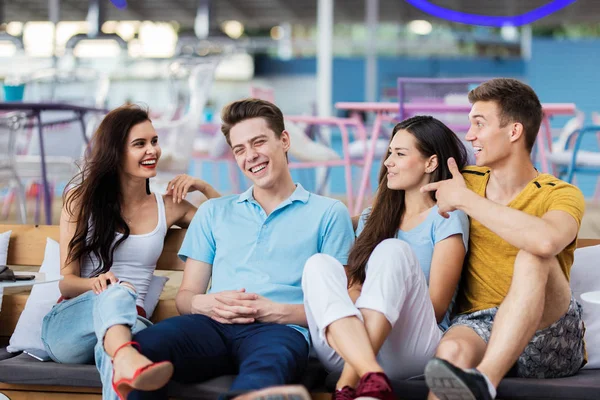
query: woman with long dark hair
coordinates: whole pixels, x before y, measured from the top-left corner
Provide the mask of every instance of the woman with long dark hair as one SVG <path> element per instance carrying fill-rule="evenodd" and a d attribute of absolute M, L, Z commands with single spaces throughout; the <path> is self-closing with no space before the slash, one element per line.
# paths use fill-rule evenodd
<path fill-rule="evenodd" d="M 388 153 L 381 167 L 378 190 L 372 206 L 363 211 L 358 222 L 356 241 L 350 253 L 346 268 L 331 257 L 319 254 L 309 259 L 304 270 L 303 283 L 306 311 L 314 347 L 321 361 L 329 371 L 341 372 L 333 398 L 344 399 L 370 397 L 390 400 L 394 398 L 388 377 L 402 379 L 422 374 L 426 363 L 434 354 L 443 332 L 448 326 L 451 305 L 456 292 L 468 243 L 468 217 L 458 210 L 444 217 L 438 214 L 435 197 L 430 193 L 421 193 L 420 188 L 426 184 L 451 178 L 447 162 L 456 162 L 461 169 L 466 163 L 467 155 L 464 145 L 450 129 L 432 116 L 415 116 L 395 125 Z"/>
<path fill-rule="evenodd" d="M 151 324 L 145 317 L 144 302 L 168 228 L 172 225 L 187 227 L 197 208 L 183 199 L 188 191 L 200 190 L 208 197 L 219 197 L 218 193 L 204 182 L 184 175 L 176 177 L 168 186 L 167 197 L 149 191 L 149 179 L 156 176 L 156 167 L 161 154 L 158 138 L 146 110 L 134 105 L 119 107 L 107 114 L 92 138 L 91 152 L 85 161 L 83 169 L 71 182 L 74 187 L 66 193 L 60 223 L 60 251 L 62 280 L 59 285 L 62 297 L 44 319 L 42 329 L 42 339 L 47 352 L 56 363 L 96 363 L 103 382 L 103 398 L 115 397 L 115 393 L 123 400 L 132 389 L 152 390 L 163 386 L 171 377 L 174 367 L 168 362 L 154 363 L 139 353 L 131 339 L 133 334 Z"/>

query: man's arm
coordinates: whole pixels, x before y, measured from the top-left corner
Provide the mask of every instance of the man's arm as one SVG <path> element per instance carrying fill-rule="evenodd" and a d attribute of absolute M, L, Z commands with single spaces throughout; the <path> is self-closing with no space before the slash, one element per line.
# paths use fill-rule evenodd
<path fill-rule="evenodd" d="M 258 315 L 257 320 L 264 322 L 272 322 L 282 324 L 291 324 L 308 327 L 304 306 L 303 304 L 286 304 L 274 303 L 273 309 L 275 312 L 271 314 L 266 313 L 263 315 Z M 264 308 L 263 312 L 267 311 L 270 308 Z"/>
<path fill-rule="evenodd" d="M 205 314 L 206 310 L 201 310 L 192 306 L 199 305 L 193 301 L 195 296 L 200 296 L 206 293 L 212 272 L 212 265 L 189 258 L 186 261 L 182 283 L 176 295 L 176 306 L 179 313 L 183 315 L 188 314 L 195 314 L 200 313 Z"/>
<path fill-rule="evenodd" d="M 226 293 L 220 293 L 215 295 L 215 300 L 221 304 L 216 308 L 225 312 L 238 312 L 240 317 L 254 318 L 256 321 L 268 323 L 287 324 L 293 324 L 307 327 L 308 325 L 303 304 L 285 304 L 272 301 L 263 296 L 250 293 L 241 293 L 238 297 L 231 296 Z M 255 296 L 255 299 L 247 298 L 250 296 Z"/>
<path fill-rule="evenodd" d="M 526 213 L 494 202 L 478 195 L 466 188 L 456 208 L 463 211 L 509 243 L 518 248 L 540 257 L 547 258 L 557 255 L 577 237 L 579 226 L 575 218 L 565 211 L 557 210 L 550 210 L 540 218 Z"/>
<path fill-rule="evenodd" d="M 447 180 L 429 184 L 422 187 L 420 191 L 436 191 L 436 195 L 439 213 L 447 218 L 447 213 L 458 209 L 463 211 L 472 218 L 476 220 L 506 241 L 512 245 L 531 254 L 545 258 L 555 256 L 576 238 L 579 227 L 578 221 L 568 212 L 560 210 L 550 210 L 540 218 L 512 208 L 496 203 L 477 194 L 468 189 L 454 159 L 449 158 L 448 165 L 453 177 Z M 582 197 L 579 201 L 584 205 Z"/>
<path fill-rule="evenodd" d="M 176 306 L 180 314 L 200 314 L 205 315 L 219 322 L 226 324 L 246 324 L 255 322 L 257 311 L 253 308 L 246 305 L 239 304 L 232 307 L 228 307 L 218 298 L 247 302 L 254 301 L 258 296 L 254 294 L 246 293 L 244 289 L 233 291 L 227 291 L 211 294 L 206 294 L 212 272 L 212 265 L 199 261 L 187 258 L 182 283 L 176 297 Z"/>
<path fill-rule="evenodd" d="M 205 294 L 212 274 L 212 264 L 214 260 L 216 245 L 212 230 L 212 223 L 214 219 L 212 215 L 212 204 L 209 200 L 200 206 L 189 227 L 181 247 L 179 254 L 185 261 L 184 277 L 176 298 L 176 304 L 178 311 L 182 314 L 203 314 L 223 323 L 253 323 L 255 311 L 246 307 L 236 307 L 231 310 L 225 310 L 221 309 L 222 304 L 216 300 L 216 294 Z M 255 299 L 256 295 L 246 294 L 243 289 L 236 291 L 227 291 L 218 294 L 244 300 Z"/>

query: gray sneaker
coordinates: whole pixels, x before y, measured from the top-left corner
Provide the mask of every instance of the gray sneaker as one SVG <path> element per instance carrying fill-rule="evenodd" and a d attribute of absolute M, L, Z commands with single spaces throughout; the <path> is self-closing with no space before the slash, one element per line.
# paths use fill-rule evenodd
<path fill-rule="evenodd" d="M 434 358 L 428 362 L 425 368 L 425 379 L 430 391 L 441 400 L 493 400 L 490 393 L 484 376 L 476 370 L 463 370 L 442 359 Z"/>

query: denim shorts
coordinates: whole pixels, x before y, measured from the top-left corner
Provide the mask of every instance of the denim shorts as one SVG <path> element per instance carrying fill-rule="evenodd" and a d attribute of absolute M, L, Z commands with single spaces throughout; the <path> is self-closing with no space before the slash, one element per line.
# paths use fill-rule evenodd
<path fill-rule="evenodd" d="M 585 365 L 586 353 L 584 339 L 585 328 L 582 316 L 582 306 L 572 297 L 567 312 L 559 320 L 546 328 L 537 331 L 509 373 L 509 375 L 526 378 L 559 378 L 574 375 Z M 470 328 L 476 333 L 488 344 L 493 324 L 498 308 L 491 308 L 457 316 L 451 323 L 451 327 L 463 325 Z"/>

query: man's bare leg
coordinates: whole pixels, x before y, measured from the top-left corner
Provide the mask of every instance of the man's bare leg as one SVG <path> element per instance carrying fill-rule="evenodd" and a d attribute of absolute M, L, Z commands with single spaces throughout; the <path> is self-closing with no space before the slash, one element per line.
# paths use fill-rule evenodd
<path fill-rule="evenodd" d="M 484 356 L 487 345 L 483 339 L 469 327 L 459 325 L 452 328 L 446 332 L 439 344 L 436 353 L 436 357 L 443 359 L 461 368 L 466 369 L 472 368 L 479 364 Z M 431 391 L 427 400 L 439 400 Z"/>
<path fill-rule="evenodd" d="M 456 365 L 450 361 L 451 365 L 435 360 L 427 364 L 437 371 L 429 374 L 428 378 L 433 382 L 433 378 L 449 379 L 464 389 L 458 389 L 462 394 L 469 393 L 487 398 L 492 398 L 500 381 L 518 359 L 538 329 L 547 327 L 562 317 L 568 310 L 571 295 L 568 283 L 563 274 L 556 258 L 541 258 L 520 250 L 516 259 L 512 283 L 507 296 L 497 311 L 489 343 L 481 361 L 476 368 L 482 375 L 460 369 L 471 367 Z M 434 384 L 432 388 L 440 396 L 449 390 Z"/>
<path fill-rule="evenodd" d="M 507 296 L 499 308 L 495 318 L 492 332 L 487 350 L 477 369 L 488 377 L 492 384 L 497 387 L 502 379 L 515 363 L 535 334 L 536 330 L 547 327 L 562 317 L 568 310 L 571 295 L 569 286 L 556 258 L 542 258 L 520 250 L 516 258 L 513 278 Z"/>

